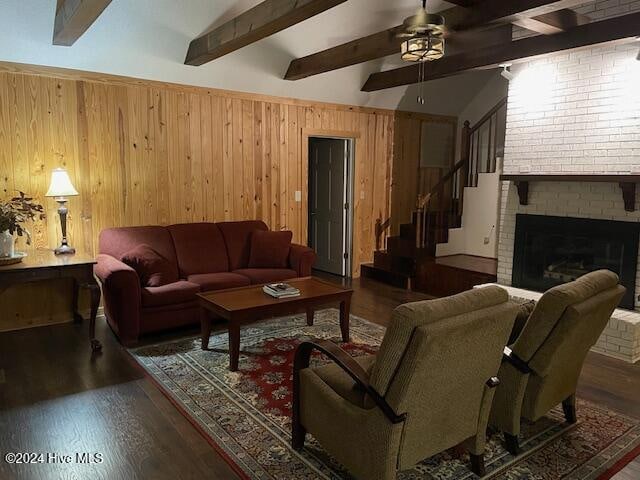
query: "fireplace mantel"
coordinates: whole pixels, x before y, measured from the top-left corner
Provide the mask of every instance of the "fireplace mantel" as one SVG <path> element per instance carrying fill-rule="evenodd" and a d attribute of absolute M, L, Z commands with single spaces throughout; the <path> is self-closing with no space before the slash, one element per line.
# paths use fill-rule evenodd
<path fill-rule="evenodd" d="M 530 182 L 598 182 L 617 183 L 620 185 L 626 211 L 631 212 L 635 211 L 636 193 L 636 184 L 640 183 L 640 175 L 624 174 L 559 174 L 555 175 L 551 174 L 501 174 L 499 180 L 508 181 L 513 181 L 517 189 L 520 202 L 520 205 L 528 205 L 528 191 Z"/>

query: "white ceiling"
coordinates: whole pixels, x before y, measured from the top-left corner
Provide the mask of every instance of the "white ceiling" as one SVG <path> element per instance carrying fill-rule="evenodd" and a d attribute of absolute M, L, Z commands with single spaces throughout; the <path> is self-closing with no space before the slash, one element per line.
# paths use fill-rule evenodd
<path fill-rule="evenodd" d="M 281 80 L 291 60 L 397 25 L 419 6 L 418 0 L 351 0 L 277 34 L 200 67 L 185 66 L 183 62 L 190 40 L 257 4 L 261 0 L 114 0 L 84 35 L 71 47 L 52 46 L 51 41 L 56 0 L 2 0 L 0 4 L 0 60 L 63 67 L 216 88 L 356 105 L 429 111 L 433 113 L 457 114 L 496 72 L 478 72 L 427 83 L 427 105 L 418 109 L 415 87 L 401 87 L 374 93 L 360 92 L 360 88 L 370 73 L 400 65 L 397 55 L 293 82 Z M 432 0 L 427 3 L 430 10 L 435 11 L 452 6 L 440 0 Z"/>

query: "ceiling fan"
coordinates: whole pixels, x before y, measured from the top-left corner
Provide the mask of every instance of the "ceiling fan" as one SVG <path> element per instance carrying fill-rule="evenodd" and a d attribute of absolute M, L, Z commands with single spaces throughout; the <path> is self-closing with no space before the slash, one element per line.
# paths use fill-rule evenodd
<path fill-rule="evenodd" d="M 426 9 L 426 0 L 422 0 L 422 5 L 415 14 L 405 19 L 403 23 L 403 30 L 396 36 L 402 40 L 401 47 L 401 57 L 403 61 L 419 63 L 418 74 L 418 83 L 420 83 L 420 92 L 417 98 L 417 104 L 425 105 L 424 87 L 425 69 L 426 62 L 437 60 L 443 57 L 445 53 L 445 18 L 441 15 L 428 13 Z"/>
<path fill-rule="evenodd" d="M 422 5 L 415 14 L 405 19 L 403 23 L 403 30 L 396 36 L 402 40 L 401 47 L 401 59 L 408 62 L 424 62 L 436 60 L 442 58 L 445 52 L 445 20 L 443 15 L 428 13 L 426 9 L 426 0 L 422 0 Z"/>

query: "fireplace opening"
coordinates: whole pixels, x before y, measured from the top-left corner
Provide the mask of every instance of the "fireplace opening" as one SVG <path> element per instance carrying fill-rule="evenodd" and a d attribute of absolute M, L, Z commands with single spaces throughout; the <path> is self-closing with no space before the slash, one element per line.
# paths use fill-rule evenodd
<path fill-rule="evenodd" d="M 634 309 L 634 303 L 640 229 L 640 223 L 630 222 L 518 214 L 516 218 L 512 286 L 542 292 L 554 286 L 571 281 L 589 272 L 600 269 L 607 269 L 619 274 L 621 284 L 626 287 L 627 291 L 620 304 L 620 308 Z"/>

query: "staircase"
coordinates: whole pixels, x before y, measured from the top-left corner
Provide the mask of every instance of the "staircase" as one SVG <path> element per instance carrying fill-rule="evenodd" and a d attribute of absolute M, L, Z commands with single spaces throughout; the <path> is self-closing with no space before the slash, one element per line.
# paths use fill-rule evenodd
<path fill-rule="evenodd" d="M 462 136 L 464 157 L 445 174 L 430 191 L 418 196 L 415 210 L 412 214 L 411 222 L 400 225 L 398 235 L 387 237 L 386 250 L 376 250 L 373 263 L 361 264 L 361 277 L 369 278 L 401 288 L 415 290 L 438 296 L 456 293 L 467 289 L 476 284 L 496 281 L 496 261 L 488 258 L 481 258 L 468 255 L 455 255 L 444 257 L 436 257 L 437 245 L 448 243 L 450 229 L 461 229 L 465 193 L 477 188 L 481 172 L 496 172 L 495 143 L 492 156 L 490 145 L 485 159 L 480 158 L 479 137 L 478 132 L 490 122 L 496 121 L 497 114 L 506 102 L 501 102 L 472 128 L 465 122 Z M 382 234 L 377 227 L 377 235 Z"/>

